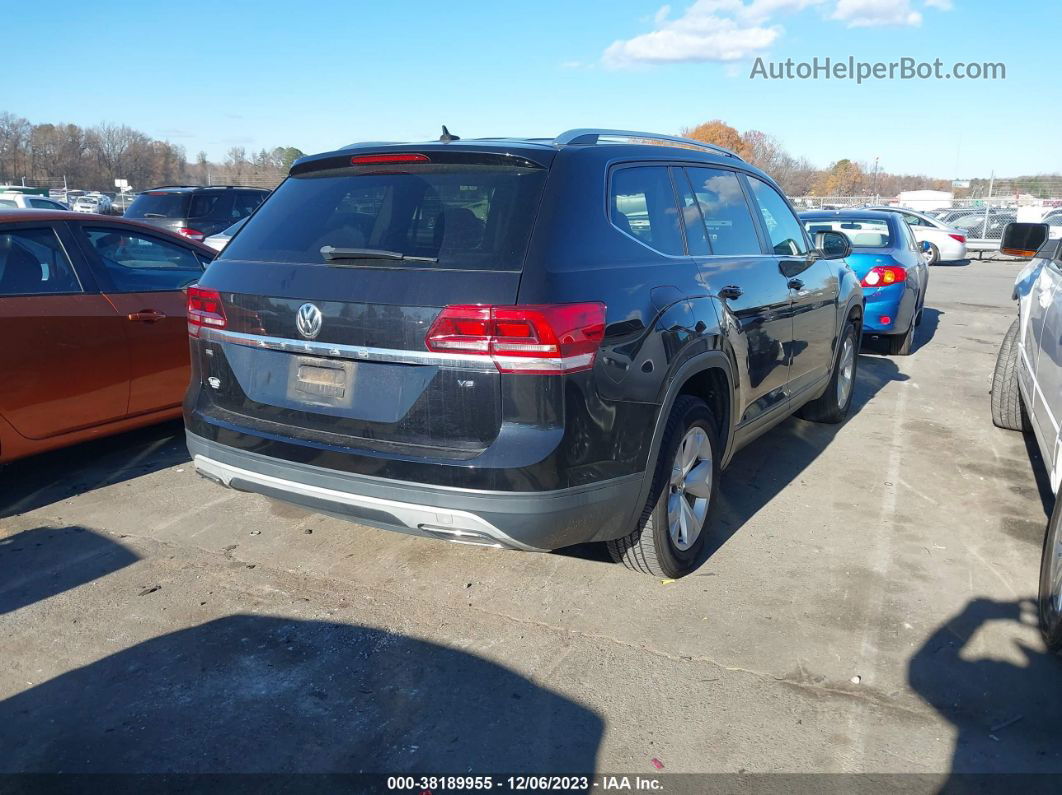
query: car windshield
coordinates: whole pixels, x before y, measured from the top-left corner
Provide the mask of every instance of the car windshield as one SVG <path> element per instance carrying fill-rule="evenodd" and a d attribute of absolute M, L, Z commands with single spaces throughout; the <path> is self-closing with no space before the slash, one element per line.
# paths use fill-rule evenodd
<path fill-rule="evenodd" d="M 404 166 L 402 171 L 372 167 L 334 169 L 291 177 L 279 187 L 222 255 L 226 259 L 323 264 L 344 267 L 408 267 L 412 266 L 483 270 L 520 270 L 546 173 L 543 168 L 469 164 Z"/>
<path fill-rule="evenodd" d="M 140 193 L 126 211 L 125 216 L 133 218 L 157 217 L 172 218 L 181 218 L 185 216 L 188 194 L 171 192 L 157 192 Z"/>
<path fill-rule="evenodd" d="M 815 232 L 826 231 L 839 231 L 844 233 L 849 239 L 854 248 L 889 248 L 892 244 L 888 223 L 883 220 L 876 220 L 833 218 L 829 219 L 804 220 L 805 226 L 810 235 L 814 236 Z"/>

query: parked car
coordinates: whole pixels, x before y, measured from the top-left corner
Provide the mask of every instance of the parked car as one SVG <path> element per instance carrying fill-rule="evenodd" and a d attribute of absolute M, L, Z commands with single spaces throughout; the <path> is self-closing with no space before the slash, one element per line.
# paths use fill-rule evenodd
<path fill-rule="evenodd" d="M 0 209 L 27 209 L 25 208 L 60 210 L 64 211 L 69 209 L 59 201 L 43 196 L 18 192 L 0 192 Z"/>
<path fill-rule="evenodd" d="M 111 202 L 107 197 L 100 194 L 86 194 L 75 199 L 71 209 L 75 212 L 80 213 L 85 213 L 102 214 L 106 215 L 111 213 Z"/>
<path fill-rule="evenodd" d="M 1032 433 L 1048 472 L 1051 488 L 1057 496 L 1045 535 L 1039 582 L 1039 606 L 1040 626 L 1047 645 L 1054 651 L 1062 651 L 1062 433 L 1062 265 L 1062 240 L 1049 237 L 1049 226 L 1045 224 L 1011 223 L 1003 233 L 1001 253 L 1033 258 L 1016 279 L 1012 297 L 1017 301 L 1017 316 L 1006 333 L 999 352 L 992 381 L 991 408 L 993 422 L 998 427 Z"/>
<path fill-rule="evenodd" d="M 5 385 L 0 392 L 0 462 L 178 416 L 189 376 L 184 287 L 197 280 L 216 252 L 161 230 L 113 217 L 44 210 L 0 210 L 0 363 Z"/>
<path fill-rule="evenodd" d="M 1062 238 L 1062 209 L 1053 209 L 1043 216 L 1042 222 L 1048 224 L 1050 237 L 1055 239 Z"/>
<path fill-rule="evenodd" d="M 929 245 L 927 253 L 927 264 L 932 266 L 940 262 L 952 262 L 966 260 L 966 236 L 957 229 L 926 214 L 904 208 L 869 206 L 864 209 L 877 211 L 894 212 L 900 215 L 911 228 L 916 240 L 920 243 L 927 242 Z"/>
<path fill-rule="evenodd" d="M 246 222 L 248 218 L 244 217 L 224 230 L 205 239 L 204 243 L 217 251 L 221 251 L 236 233 Z"/>
<path fill-rule="evenodd" d="M 234 222 L 250 215 L 270 192 L 263 189 L 233 186 L 167 186 L 151 189 L 140 194 L 125 212 L 125 217 L 143 221 L 172 231 L 198 242 L 231 226 Z"/>
<path fill-rule="evenodd" d="M 921 322 L 929 276 L 926 258 L 928 247 L 917 242 L 911 229 L 898 213 L 866 210 L 807 211 L 799 216 L 811 234 L 830 230 L 844 232 L 851 240 L 852 252 L 847 261 L 863 286 L 866 308 L 863 324 L 865 332 L 886 337 L 891 355 L 908 355 L 912 352 L 917 327 Z"/>
<path fill-rule="evenodd" d="M 574 130 L 550 140 L 512 139 L 359 145 L 302 159 L 187 294 L 194 371 L 185 409 L 189 448 L 200 474 L 235 489 L 265 494 L 373 525 L 461 543 L 544 551 L 583 542 L 605 542 L 613 559 L 639 571 L 673 578 L 691 571 L 704 544 L 720 470 L 743 445 L 794 412 L 822 422 L 841 422 L 851 406 L 863 309 L 859 282 L 845 262 L 848 239 L 831 231 L 811 241 L 774 181 L 729 151 L 689 140 L 622 131 Z"/>

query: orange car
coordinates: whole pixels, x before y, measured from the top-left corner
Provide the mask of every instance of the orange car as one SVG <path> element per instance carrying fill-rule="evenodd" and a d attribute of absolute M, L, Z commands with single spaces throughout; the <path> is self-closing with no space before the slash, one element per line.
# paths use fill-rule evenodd
<path fill-rule="evenodd" d="M 45 210 L 8 210 L 0 215 L 0 462 L 177 417 L 189 378 L 189 365 L 184 288 L 198 279 L 216 251 L 154 227 L 113 217 Z"/>

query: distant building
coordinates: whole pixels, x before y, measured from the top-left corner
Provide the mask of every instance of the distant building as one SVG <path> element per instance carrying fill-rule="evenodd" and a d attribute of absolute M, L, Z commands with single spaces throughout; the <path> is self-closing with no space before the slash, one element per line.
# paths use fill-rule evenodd
<path fill-rule="evenodd" d="M 932 190 L 913 190 L 900 192 L 897 197 L 897 204 L 907 208 L 926 211 L 931 210 L 948 208 L 952 206 L 954 196 L 952 192 Z"/>

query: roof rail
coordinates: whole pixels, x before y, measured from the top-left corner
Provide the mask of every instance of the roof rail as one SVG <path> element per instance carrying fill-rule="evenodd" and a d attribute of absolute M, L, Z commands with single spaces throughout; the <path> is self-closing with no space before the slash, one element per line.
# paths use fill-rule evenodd
<path fill-rule="evenodd" d="M 145 191 L 151 191 L 172 188 L 212 189 L 242 189 L 271 190 L 268 188 L 263 188 L 258 186 L 235 184 L 196 185 L 176 185 L 162 185 L 149 188 Z"/>
<path fill-rule="evenodd" d="M 600 143 L 600 138 L 618 138 L 633 141 L 639 139 L 679 146 L 698 148 L 742 160 L 740 156 L 728 149 L 716 145 L 687 138 L 644 132 L 624 130 L 579 128 L 566 131 L 554 139 L 554 145 L 592 145 Z"/>

